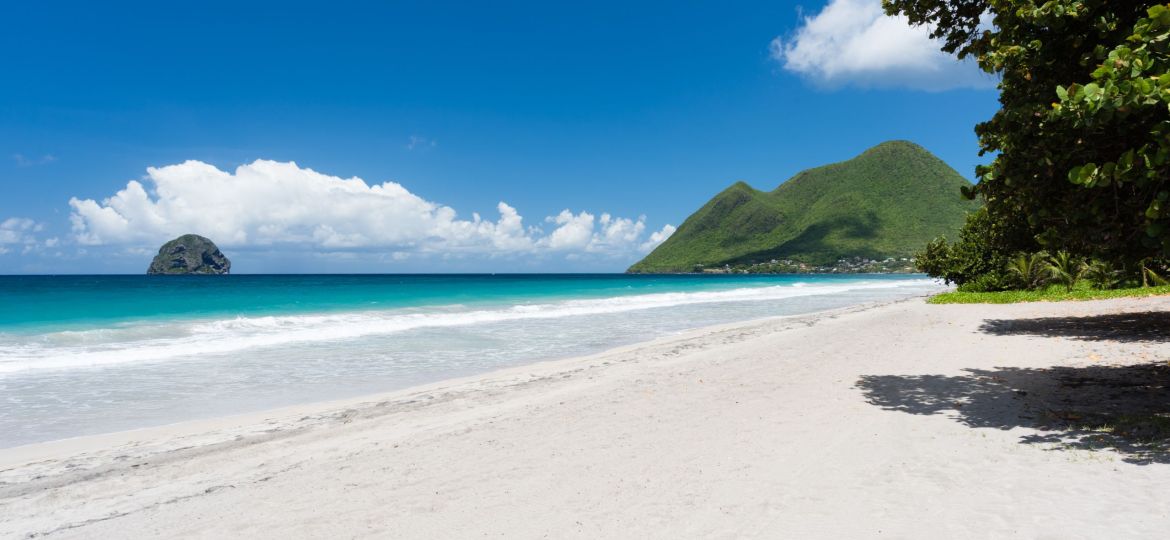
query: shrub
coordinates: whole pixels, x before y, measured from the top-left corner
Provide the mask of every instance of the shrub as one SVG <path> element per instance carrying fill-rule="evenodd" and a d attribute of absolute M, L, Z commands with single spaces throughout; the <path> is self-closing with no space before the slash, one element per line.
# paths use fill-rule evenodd
<path fill-rule="evenodd" d="M 1038 253 L 1019 253 L 1006 264 L 1006 271 L 1014 288 L 1029 290 L 1039 289 L 1049 282 L 1051 275 L 1044 252 Z"/>
<path fill-rule="evenodd" d="M 1083 269 L 1084 261 L 1073 256 L 1069 253 L 1065 251 L 1061 251 L 1047 258 L 1045 267 L 1053 280 L 1063 285 L 1067 291 L 1071 292 L 1081 278 Z"/>
<path fill-rule="evenodd" d="M 1153 267 L 1154 265 L 1147 261 L 1144 261 L 1141 265 L 1140 269 L 1142 285 L 1144 287 L 1170 285 L 1170 280 L 1169 280 L 1158 273 Z"/>
<path fill-rule="evenodd" d="M 938 238 L 931 242 L 920 252 L 915 255 L 916 268 L 931 276 L 973 291 L 989 291 L 1004 290 L 1009 283 L 1004 272 L 1008 254 L 995 248 L 992 239 L 1000 234 L 983 208 L 968 215 L 966 223 L 960 232 L 959 240 L 950 245 L 945 238 Z"/>
<path fill-rule="evenodd" d="M 1123 271 L 1116 268 L 1110 263 L 1106 261 L 1096 260 L 1082 262 L 1081 273 L 1084 279 L 1088 281 L 1093 288 L 1100 290 L 1112 289 L 1118 287 L 1122 282 L 1124 275 Z"/>

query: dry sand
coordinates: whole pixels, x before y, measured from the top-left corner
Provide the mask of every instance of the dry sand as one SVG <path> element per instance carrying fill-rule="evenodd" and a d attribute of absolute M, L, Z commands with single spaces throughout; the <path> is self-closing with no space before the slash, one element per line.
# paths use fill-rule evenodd
<path fill-rule="evenodd" d="M 540 364 L 381 396 L 36 445 L 0 451 L 0 537 L 99 538 L 184 537 L 224 538 L 377 537 L 430 538 L 1164 538 L 1170 535 L 1170 453 L 1139 441 L 1156 433 L 1170 407 L 1166 362 L 1170 357 L 1170 298 L 998 306 L 930 306 L 920 300 L 707 329 L 584 358 Z"/>

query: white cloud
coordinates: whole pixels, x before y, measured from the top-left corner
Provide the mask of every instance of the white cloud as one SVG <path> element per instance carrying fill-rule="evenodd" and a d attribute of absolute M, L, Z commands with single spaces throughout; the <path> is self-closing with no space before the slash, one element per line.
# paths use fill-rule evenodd
<path fill-rule="evenodd" d="M 548 237 L 542 240 L 542 244 L 553 250 L 583 250 L 587 248 L 593 239 L 594 233 L 594 215 L 584 211 L 575 215 L 570 210 L 566 209 L 556 216 L 546 218 L 546 222 L 556 223 L 557 227 Z"/>
<path fill-rule="evenodd" d="M 963 87 L 984 88 L 994 87 L 996 79 L 982 72 L 970 59 L 962 61 L 940 50 L 940 43 L 929 38 L 930 28 L 925 26 L 911 26 L 904 16 L 890 17 L 884 14 L 880 0 L 831 0 L 818 14 L 803 18 L 800 26 L 791 37 L 776 37 L 771 44 L 771 54 L 784 68 L 818 84 L 835 87 L 846 85 L 869 87 L 903 87 L 927 90 L 943 90 Z"/>
<path fill-rule="evenodd" d="M 200 161 L 149 169 L 144 182 L 130 181 L 124 189 L 101 201 L 74 198 L 70 200 L 74 240 L 84 245 L 154 246 L 168 238 L 189 232 L 204 235 L 224 246 L 290 246 L 329 251 L 384 250 L 397 260 L 428 254 L 493 256 L 542 253 L 584 253 L 610 257 L 632 257 L 653 248 L 675 230 L 670 224 L 646 237 L 645 216 L 633 219 L 565 210 L 545 221 L 553 227 L 547 235 L 540 227 L 526 226 L 516 209 L 501 201 L 497 206 L 498 219 L 491 221 L 473 213 L 471 219 L 459 219 L 454 209 L 420 198 L 394 181 L 371 185 L 356 177 L 346 179 L 323 174 L 294 164 L 259 160 L 227 172 Z"/>
<path fill-rule="evenodd" d="M 408 140 L 408 142 L 405 147 L 406 149 L 411 151 L 418 150 L 424 150 L 436 147 L 437 145 L 437 141 L 418 135 L 411 135 Z"/>
<path fill-rule="evenodd" d="M 0 244 L 8 244 L 25 243 L 26 239 L 31 238 L 30 234 L 41 231 L 43 227 L 32 219 L 15 217 L 12 217 L 0 222 Z"/>
<path fill-rule="evenodd" d="M 11 217 L 0 222 L 0 256 L 12 251 L 11 247 L 20 246 L 21 254 L 40 249 L 36 235 L 43 230 L 43 225 L 31 219 L 15 217 Z M 56 244 L 56 238 L 49 240 Z"/>
<path fill-rule="evenodd" d="M 667 224 L 662 229 L 651 234 L 647 241 L 642 244 L 639 249 L 644 252 L 648 252 L 652 250 L 672 235 L 677 229 L 673 225 Z"/>
<path fill-rule="evenodd" d="M 14 161 L 18 167 L 27 167 L 47 164 L 56 161 L 56 157 L 50 154 L 45 154 L 38 158 L 27 157 L 20 153 L 11 155 Z"/>
<path fill-rule="evenodd" d="M 617 256 L 634 251 L 640 253 L 647 253 L 659 245 L 675 231 L 675 227 L 669 224 L 646 237 L 645 215 L 640 216 L 636 219 L 614 217 L 607 213 L 602 213 L 599 218 L 587 212 L 576 214 L 567 209 L 556 216 L 546 218 L 546 222 L 556 224 L 556 229 L 546 237 L 537 241 L 537 245 L 556 251 L 573 251 L 583 253 Z"/>

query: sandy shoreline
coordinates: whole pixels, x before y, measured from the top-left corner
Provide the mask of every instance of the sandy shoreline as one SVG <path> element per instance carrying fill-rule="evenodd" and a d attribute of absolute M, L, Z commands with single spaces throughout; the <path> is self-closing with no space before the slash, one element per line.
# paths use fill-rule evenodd
<path fill-rule="evenodd" d="M 1157 411 L 1135 396 L 1167 397 L 1157 385 L 1139 388 L 1133 380 L 1161 380 L 1153 362 L 1170 359 L 1170 330 L 1159 317 L 1132 318 L 1124 313 L 1170 311 L 1170 298 L 997 306 L 929 306 L 918 300 L 707 328 L 582 358 L 529 365 L 382 395 L 0 450 L 0 537 L 70 537 L 567 537 L 1161 537 L 1170 523 L 1170 503 L 1159 497 L 1170 482 L 1170 458 L 1164 453 L 1078 424 L 1170 413 L 1165 398 Z"/>
<path fill-rule="evenodd" d="M 148 427 L 26 444 L 0 449 L 0 486 L 4 485 L 5 475 L 30 463 L 75 458 L 79 455 L 119 447 L 142 448 L 152 442 L 150 453 L 176 446 L 207 446 L 259 431 L 271 435 L 275 432 L 283 433 L 303 427 L 298 422 L 315 422 L 323 416 L 347 414 L 366 409 L 383 409 L 391 404 L 416 403 L 420 397 L 453 390 L 472 390 L 501 379 L 511 384 L 518 380 L 550 374 L 560 374 L 583 365 L 598 367 L 594 361 L 600 359 L 604 366 L 613 355 L 636 354 L 645 348 L 703 337 L 715 332 L 734 330 L 779 322 L 807 324 L 848 313 L 873 309 L 909 300 L 901 300 L 867 303 L 798 315 L 761 318 L 689 329 L 670 335 L 612 348 L 594 354 L 540 361 L 388 391 L 345 398 L 310 402 L 230 415 L 189 420 Z M 771 331 L 787 329 L 790 325 L 784 325 Z"/>

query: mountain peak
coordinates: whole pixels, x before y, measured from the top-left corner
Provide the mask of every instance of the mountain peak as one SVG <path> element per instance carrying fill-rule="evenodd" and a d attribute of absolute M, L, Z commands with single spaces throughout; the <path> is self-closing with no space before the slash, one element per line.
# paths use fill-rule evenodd
<path fill-rule="evenodd" d="M 631 272 L 687 272 L 695 268 L 761 262 L 774 258 L 786 258 L 814 264 L 830 263 L 845 257 L 885 258 L 909 256 L 940 234 L 953 236 L 963 224 L 966 214 L 978 205 L 961 197 L 960 187 L 970 184 L 963 177 L 920 145 L 900 139 L 881 143 L 848 160 L 800 172 L 770 192 L 761 192 L 741 181 L 730 186 L 689 217 L 670 238 L 632 268 Z"/>
<path fill-rule="evenodd" d="M 853 159 L 869 158 L 881 156 L 899 156 L 905 158 L 920 159 L 927 159 L 941 161 L 928 150 L 914 142 L 906 140 L 891 140 L 883 142 L 868 149 Z"/>
<path fill-rule="evenodd" d="M 908 150 L 929 153 L 925 148 L 909 140 L 897 139 L 882 142 L 868 149 L 864 153 L 893 150 L 897 151 Z"/>

